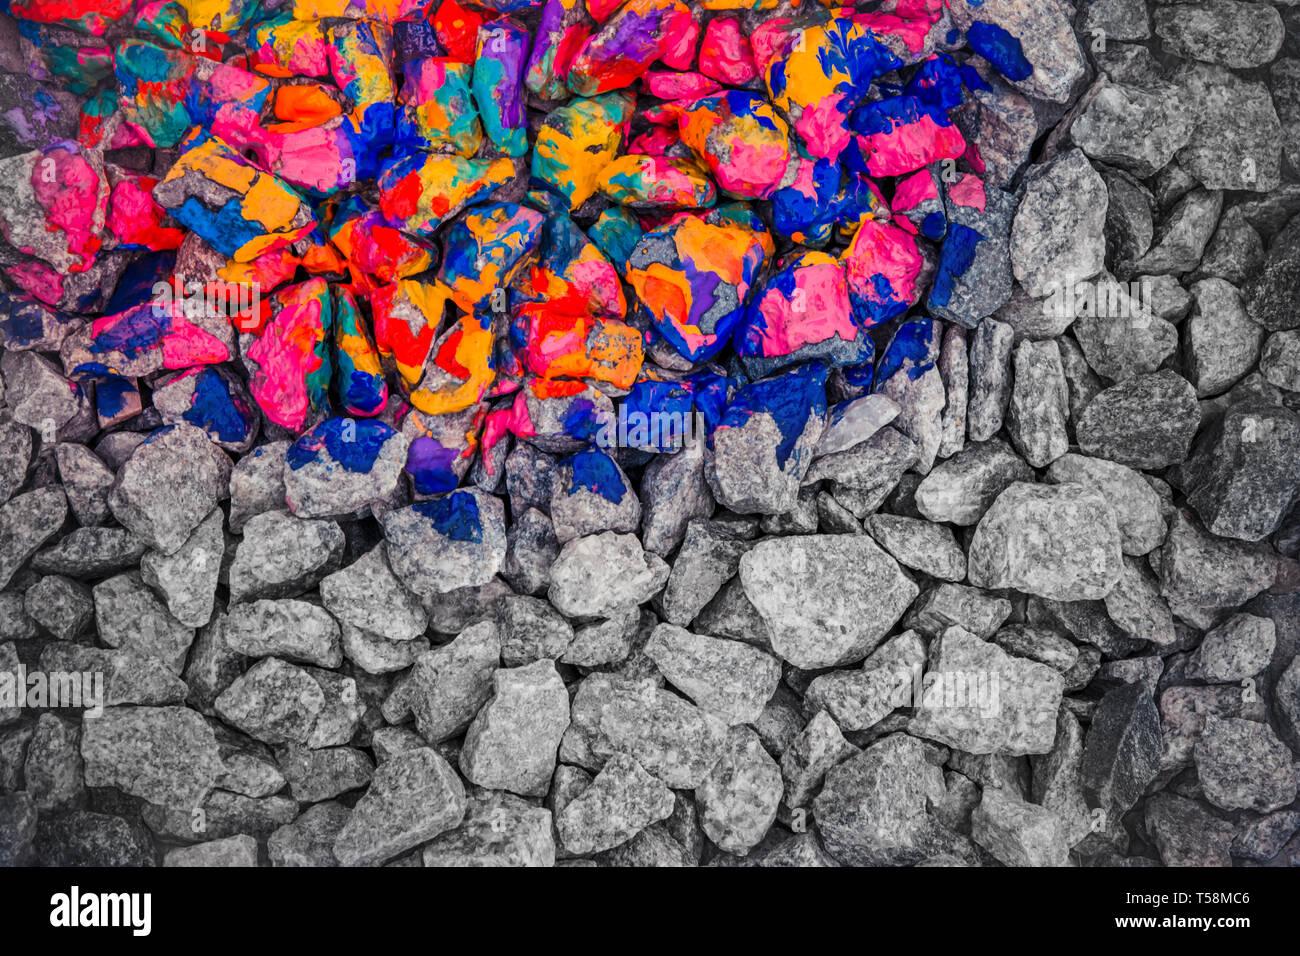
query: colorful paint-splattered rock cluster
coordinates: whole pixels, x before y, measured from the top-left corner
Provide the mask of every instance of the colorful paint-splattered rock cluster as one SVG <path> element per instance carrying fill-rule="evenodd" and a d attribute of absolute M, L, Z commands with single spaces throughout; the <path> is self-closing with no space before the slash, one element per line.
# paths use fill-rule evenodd
<path fill-rule="evenodd" d="M 5 0 L 0 27 L 0 863 L 695 865 L 1285 863 L 1300 859 L 1295 764 L 1300 731 L 1300 8 L 1291 3 L 1011 0 L 306 0 Z"/>

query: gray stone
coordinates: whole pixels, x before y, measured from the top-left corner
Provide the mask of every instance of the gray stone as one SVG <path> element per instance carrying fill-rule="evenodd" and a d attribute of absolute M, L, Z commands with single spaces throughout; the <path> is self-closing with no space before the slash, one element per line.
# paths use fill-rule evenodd
<path fill-rule="evenodd" d="M 351 815 L 351 810 L 335 802 L 326 802 L 311 806 L 293 821 L 276 829 L 267 839 L 267 850 L 271 865 L 276 867 L 339 866 L 333 851 L 334 842 Z"/>
<path fill-rule="evenodd" d="M 369 788 L 356 805 L 335 839 L 332 852 L 345 866 L 369 866 L 381 863 L 429 841 L 459 825 L 465 815 L 467 804 L 464 786 L 450 765 L 431 749 L 423 748 L 399 755 L 379 766 Z"/>
<path fill-rule="evenodd" d="M 303 803 L 316 803 L 365 786 L 370 782 L 375 767 L 369 756 L 356 748 L 340 747 L 309 749 L 298 746 L 291 746 L 283 749 L 277 756 L 277 764 L 289 786 L 292 797 Z"/>
<path fill-rule="evenodd" d="M 974 90 L 956 115 L 965 134 L 981 143 L 981 157 L 985 163 L 987 181 L 1003 189 L 1009 186 L 1022 166 L 1027 162 L 1040 131 L 1032 101 L 1008 85 L 993 69 L 986 69 L 983 75 L 988 89 Z"/>
<path fill-rule="evenodd" d="M 1300 392 L 1300 331 L 1283 331 L 1272 333 L 1264 344 L 1263 352 L 1260 358 L 1260 370 L 1266 380 L 1279 388 L 1292 392 Z"/>
<path fill-rule="evenodd" d="M 1220 608 L 1236 608 L 1271 586 L 1276 576 L 1276 562 L 1273 550 L 1263 543 L 1252 544 L 1209 535 L 1193 520 L 1188 512 L 1180 509 L 1174 518 L 1166 541 L 1159 553 L 1161 592 L 1176 615 L 1198 626 L 1213 626 L 1206 614 Z"/>
<path fill-rule="evenodd" d="M 1258 232 L 1247 219 L 1240 206 L 1233 206 L 1225 211 L 1201 261 L 1197 275 L 1220 278 L 1238 287 L 1242 286 L 1262 269 L 1265 258 L 1264 243 Z"/>
<path fill-rule="evenodd" d="M 427 638 L 420 637 L 410 640 L 394 641 L 347 624 L 341 626 L 343 655 L 364 671 L 371 674 L 385 674 L 405 670 L 423 653 L 431 649 Z"/>
<path fill-rule="evenodd" d="M 222 624 L 224 643 L 232 650 L 244 656 L 258 658 L 276 657 L 291 661 L 328 668 L 338 668 L 342 662 L 341 636 L 338 623 L 323 608 L 305 601 L 292 599 L 264 600 L 230 606 Z"/>
<path fill-rule="evenodd" d="M 544 659 L 557 660 L 563 656 L 573 639 L 574 630 L 571 624 L 544 600 L 527 596 L 506 596 L 499 601 L 497 618 L 501 643 L 501 658 L 506 667 L 514 667 Z"/>
<path fill-rule="evenodd" d="M 1195 301 L 1192 314 L 1183 327 L 1185 364 L 1198 397 L 1217 395 L 1229 388 L 1253 368 L 1259 356 L 1265 331 L 1247 315 L 1240 293 L 1224 279 L 1208 278 L 1196 283 L 1192 288 Z"/>
<path fill-rule="evenodd" d="M 1107 277 L 1095 283 L 1096 304 L 1089 313 L 1078 318 L 1073 325 L 1073 332 L 1091 368 L 1106 380 L 1119 381 L 1155 371 L 1176 351 L 1179 339 L 1177 330 L 1173 324 L 1151 313 L 1149 294 L 1143 290 L 1149 287 L 1149 278 L 1127 286 Z"/>
<path fill-rule="evenodd" d="M 222 839 L 171 850 L 164 855 L 163 867 L 232 867 L 239 868 L 256 867 L 258 863 L 258 844 L 255 838 L 244 833 Z"/>
<path fill-rule="evenodd" d="M 904 472 L 918 461 L 919 449 L 915 442 L 891 426 L 886 426 L 869 439 L 846 451 L 825 456 L 814 461 L 805 480 L 805 486 L 828 480 L 832 495 L 858 519 L 878 509 L 898 483 Z"/>
<path fill-rule="evenodd" d="M 608 760 L 592 782 L 573 799 L 567 802 L 556 818 L 556 826 L 565 850 L 570 853 L 581 855 L 607 850 L 625 843 L 650 825 L 668 818 L 673 811 L 674 801 L 672 792 L 631 757 L 617 753 Z"/>
<path fill-rule="evenodd" d="M 25 594 L 17 591 L 0 591 L 0 641 L 10 641 L 27 640 L 38 636 L 39 628 L 25 608 Z"/>
<path fill-rule="evenodd" d="M 1108 188 L 1108 203 L 1105 236 L 1110 260 L 1114 265 L 1117 273 L 1126 278 L 1129 274 L 1131 265 L 1149 250 L 1154 239 L 1154 198 L 1149 189 L 1131 175 L 1115 170 L 1102 172 Z M 1077 121 L 1072 130 L 1077 140 L 1079 125 Z M 1113 97 L 1108 105 L 1118 105 Z M 1094 103 L 1102 99 L 1100 92 Z"/>
<path fill-rule="evenodd" d="M 89 626 L 94 619 L 95 604 L 91 592 L 85 585 L 68 578 L 56 575 L 44 576 L 23 594 L 24 612 L 44 631 L 59 641 L 71 641 L 81 635 Z"/>
<path fill-rule="evenodd" d="M 1160 583 L 1145 562 L 1126 556 L 1122 573 L 1115 587 L 1104 599 L 1107 614 L 1117 627 L 1132 638 L 1149 642 L 1159 648 L 1169 647 L 1176 642 L 1177 637 L 1171 611 L 1160 593 Z"/>
<path fill-rule="evenodd" d="M 507 793 L 488 793 L 471 795 L 465 817 L 459 826 L 436 837 L 423 847 L 422 858 L 424 867 L 506 866 L 511 867 L 549 867 L 555 865 L 556 851 L 550 811 L 533 806 L 526 801 Z"/>
<path fill-rule="evenodd" d="M 1240 78 L 1224 67 L 1184 61 L 1172 78 L 1183 87 L 1184 101 L 1199 104 L 1198 123 L 1189 142 L 1177 154 L 1177 161 L 1208 189 L 1245 190 L 1266 193 L 1276 189 L 1280 182 L 1281 128 L 1268 88 L 1265 84 Z"/>
<path fill-rule="evenodd" d="M 818 831 L 828 852 L 844 865 L 863 866 L 911 865 L 930 857 L 944 842 L 939 823 L 929 813 L 928 806 L 942 800 L 946 793 L 941 770 L 927 759 L 925 743 L 905 734 L 893 734 L 878 741 L 860 753 L 828 771 L 822 790 L 812 804 Z"/>
<path fill-rule="evenodd" d="M 1150 35 L 1150 22 L 1145 3 L 1141 0 L 1085 0 L 1082 6 L 1084 16 L 1079 25 L 1082 36 L 1095 36 L 1098 30 L 1110 40 L 1129 41 L 1147 39 Z"/>
<path fill-rule="evenodd" d="M 1108 197 L 1106 185 L 1081 150 L 1074 149 L 1033 170 L 1026 176 L 1025 189 L 1011 231 L 1010 250 L 1013 272 L 1030 296 L 1040 296 L 1050 291 L 1052 282 L 1087 280 L 1104 268 L 1105 249 L 1104 230 Z M 1062 230 L 1061 223 L 1070 223 L 1070 228 Z"/>
<path fill-rule="evenodd" d="M 1249 822 L 1243 821 L 1239 826 L 1231 848 L 1232 856 L 1263 862 L 1274 858 L 1300 827 L 1300 811 L 1291 810 L 1272 813 Z"/>
<path fill-rule="evenodd" d="M 1039 342 L 1027 340 L 1020 343 L 1015 352 L 1015 376 L 1007 423 L 1008 432 L 1017 450 L 1028 464 L 1036 468 L 1044 468 L 1069 450 L 1069 442 L 1066 427 L 1068 412 L 1068 393 L 1059 351 L 1054 341 Z"/>
<path fill-rule="evenodd" d="M 1160 371 L 1149 375 L 1140 375 L 1110 387 L 1097 394 L 1080 415 L 1076 430 L 1079 445 L 1086 454 L 1118 462 L 1133 468 L 1156 469 L 1184 461 L 1202 417 L 1192 386 L 1174 371 Z"/>
<path fill-rule="evenodd" d="M 47 486 L 14 497 L 0 508 L 0 588 L 6 586 L 18 570 L 64 523 L 68 508 L 64 494 L 58 486 Z"/>
<path fill-rule="evenodd" d="M 966 423 L 969 387 L 969 362 L 967 344 L 967 330 L 954 324 L 945 331 L 939 359 L 939 367 L 946 398 L 942 419 L 942 438 L 937 454 L 939 458 L 947 458 L 963 449 L 966 439 Z"/>
<path fill-rule="evenodd" d="M 394 724 L 412 714 L 422 737 L 432 745 L 455 736 L 467 727 L 491 695 L 492 677 L 500 664 L 501 646 L 496 625 L 491 622 L 481 622 L 466 629 L 455 640 L 419 655 L 409 672 L 398 681 L 383 708 L 385 718 Z"/>
<path fill-rule="evenodd" d="M 271 744 L 301 744 L 311 747 L 338 746 L 350 742 L 361 714 L 354 681 L 328 671 L 299 667 L 273 657 L 260 660 L 215 699 L 215 712 L 227 723 L 264 742 Z"/>
<path fill-rule="evenodd" d="M 875 514 L 865 518 L 865 529 L 882 547 L 902 565 L 944 581 L 962 581 L 966 576 L 966 557 L 951 530 L 945 526 L 918 519 L 895 515 Z"/>
<path fill-rule="evenodd" d="M 1032 801 L 1055 813 L 1060 820 L 1066 843 L 1070 846 L 1078 845 L 1092 830 L 1092 815 L 1084 797 L 1081 774 L 1084 745 L 1084 734 L 1078 718 L 1065 710 L 1058 713 L 1055 743 L 1049 753 L 1031 756 Z"/>
<path fill-rule="evenodd" d="M 827 425 L 814 451 L 814 458 L 849 450 L 869 438 L 896 418 L 899 412 L 898 404 L 884 394 L 875 393 L 866 395 L 834 405 L 828 413 Z"/>
<path fill-rule="evenodd" d="M 1291 49 L 1292 58 L 1278 59 L 1270 69 L 1270 79 L 1273 92 L 1274 105 L 1283 129 L 1283 139 L 1284 153 L 1293 168 L 1300 168 L 1300 59 L 1294 58 L 1300 50 Z M 1294 34 L 1295 18 L 1290 33 Z M 1293 17 L 1300 12 L 1295 10 Z"/>
<path fill-rule="evenodd" d="M 937 465 L 916 489 L 915 499 L 918 510 L 931 521 L 951 523 L 964 526 L 977 524 L 999 495 L 1015 482 L 1033 480 L 1033 471 L 1001 438 L 990 441 L 975 441 L 948 460 Z"/>
<path fill-rule="evenodd" d="M 1196 126 L 1196 113 L 1186 109 L 1177 87 L 1163 82 L 1152 83 L 1146 88 L 1121 82 L 1106 82 L 1092 97 L 1070 129 L 1073 141 L 1093 160 L 1122 168 L 1141 178 L 1150 177 L 1170 162 L 1179 149 L 1186 145 Z M 1137 257 L 1122 255 L 1121 260 Z"/>
<path fill-rule="evenodd" d="M 636 536 L 606 532 L 566 543 L 551 570 L 552 581 L 548 593 L 551 603 L 567 617 L 609 617 L 646 602 L 664 586 L 669 575 L 669 567 L 658 555 L 643 550 Z"/>
<path fill-rule="evenodd" d="M 1020 285 L 1016 284 L 1012 296 L 993 317 L 999 321 L 1011 327 L 1016 343 L 1026 339 L 1045 339 L 1059 336 L 1072 326 L 1079 314 L 1073 290 L 1068 290 L 1061 284 L 1058 292 L 1057 284 L 1052 286 L 1052 294 L 1044 298 L 1035 298 L 1028 295 Z"/>
<path fill-rule="evenodd" d="M 629 841 L 599 855 L 595 865 L 618 868 L 679 867 L 691 867 L 697 865 L 687 848 L 673 838 L 665 824 L 657 824 L 646 828 Z M 592 861 L 576 860 L 572 864 L 590 864 Z"/>
<path fill-rule="evenodd" d="M 1051 630 L 1024 625 L 1013 625 L 997 632 L 992 641 L 1012 656 L 1021 657 L 1044 664 L 1064 674 L 1070 671 L 1079 659 L 1079 648 L 1065 637 Z"/>
<path fill-rule="evenodd" d="M 48 644 L 41 652 L 40 665 L 47 672 L 101 673 L 103 677 L 103 706 L 130 704 L 153 706 L 184 703 L 187 696 L 187 685 L 161 660 L 130 649 L 110 650 L 69 643 Z"/>
<path fill-rule="evenodd" d="M 982 639 L 989 639 L 1011 614 L 1012 606 L 1008 600 L 976 588 L 954 583 L 944 583 L 925 592 L 912 606 L 903 621 L 904 626 L 931 638 L 938 637 L 950 627 L 956 625 Z"/>
<path fill-rule="evenodd" d="M 497 605 L 501 598 L 513 593 L 508 585 L 498 577 L 481 586 L 461 588 L 442 594 L 429 595 L 421 598 L 422 605 L 429 617 L 429 629 L 440 634 L 455 635 L 471 625 L 489 620 L 495 620 Z"/>
<path fill-rule="evenodd" d="M 1058 483 L 1072 482 L 1096 488 L 1106 499 L 1115 513 L 1123 552 L 1130 555 L 1144 555 L 1158 547 L 1164 539 L 1167 528 L 1162 512 L 1161 499 L 1141 474 L 1123 465 L 1104 459 L 1075 454 L 1068 454 L 1053 462 L 1047 473 L 1048 480 Z"/>
<path fill-rule="evenodd" d="M 696 617 L 693 625 L 698 632 L 743 641 L 767 650 L 771 650 L 771 629 L 745 593 L 743 584 L 738 576 L 728 581 L 710 603 Z"/>
<path fill-rule="evenodd" d="M 597 673 L 583 679 L 572 702 L 571 723 L 561 743 L 560 760 L 597 772 L 613 754 L 628 754 L 647 770 L 673 789 L 697 788 L 721 756 L 727 728 L 721 720 L 671 693 L 658 688 L 654 680 L 633 680 Z"/>
<path fill-rule="evenodd" d="M 151 803 L 186 811 L 199 806 L 223 769 L 212 727 L 197 713 L 182 707 L 110 707 L 99 718 L 83 723 L 81 753 L 84 762 L 86 785 L 92 787 L 114 787 Z"/>
<path fill-rule="evenodd" d="M 1104 387 L 1101 381 L 1088 364 L 1081 348 L 1071 337 L 1060 337 L 1057 341 L 1067 386 L 1069 406 L 1069 419 L 1071 427 L 1076 429 L 1083 410 Z"/>
<path fill-rule="evenodd" d="M 158 865 L 148 830 L 119 816 L 87 811 L 75 811 L 68 814 L 40 819 L 38 826 L 33 813 L 31 823 L 36 826 L 35 852 L 43 865 L 67 867 L 150 867 Z M 0 798 L 30 805 L 30 799 L 24 794 Z"/>
<path fill-rule="evenodd" d="M 972 815 L 972 839 L 997 859 L 1008 866 L 1064 866 L 1068 858 L 1069 848 L 1062 819 L 1050 809 L 1026 802 L 1000 788 L 984 787 L 980 804 Z"/>
<path fill-rule="evenodd" d="M 280 796 L 254 798 L 224 790 L 216 790 L 197 808 L 164 807 L 148 804 L 141 813 L 143 820 L 154 833 L 168 842 L 193 843 L 200 839 L 221 839 L 244 832 L 261 841 L 266 839 L 275 829 L 292 821 L 299 810 L 297 803 L 288 797 Z M 201 822 L 201 833 L 195 833 L 195 821 Z M 203 811 L 200 817 L 195 810 Z"/>
<path fill-rule="evenodd" d="M 4 504 L 24 483 L 32 454 L 32 433 L 29 428 L 5 416 L 0 418 L 0 505 Z"/>
<path fill-rule="evenodd" d="M 1158 229 L 1151 248 L 1147 253 L 1128 267 L 1134 272 L 1155 275 L 1184 274 L 1196 268 L 1214 233 L 1223 204 L 1222 192 L 1196 189 L 1180 199 Z"/>
<path fill-rule="evenodd" d="M 643 504 L 642 540 L 646 550 L 665 558 L 680 544 L 692 519 L 711 517 L 715 506 L 712 493 L 705 478 L 705 457 L 680 451 L 672 454 L 660 453 L 647 465 L 642 478 L 641 493 Z"/>
<path fill-rule="evenodd" d="M 77 808 L 84 803 L 86 797 L 83 760 L 80 751 L 81 728 L 49 713 L 44 713 L 39 716 L 29 747 L 24 770 L 26 789 L 39 812 L 48 814 Z"/>
<path fill-rule="evenodd" d="M 532 595 L 545 591 L 550 582 L 550 568 L 560 553 L 560 546 L 550 519 L 538 509 L 530 508 L 521 515 L 515 515 L 507 534 L 507 554 L 500 573 L 516 593 Z"/>
<path fill-rule="evenodd" d="M 942 417 L 946 402 L 944 384 L 937 365 L 940 342 L 937 331 L 930 338 L 931 350 L 926 360 L 913 367 L 905 367 L 876 385 L 881 394 L 885 394 L 899 406 L 900 411 L 890 427 L 913 441 L 916 448 L 916 459 L 910 467 L 918 473 L 927 474 L 933 466 L 943 437 Z"/>
<path fill-rule="evenodd" d="M 689 624 L 717 593 L 724 583 L 736 574 L 741 557 L 750 546 L 744 539 L 737 538 L 725 524 L 695 520 L 689 524 L 682 545 L 675 558 L 662 597 L 662 613 L 669 622 L 683 626 Z"/>
<path fill-rule="evenodd" d="M 858 670 L 836 670 L 816 676 L 808 686 L 805 695 L 805 707 L 827 711 L 840 727 L 851 732 L 872 728 L 897 708 L 914 704 L 914 688 L 920 678 L 926 655 L 925 644 L 915 632 L 908 631 L 888 640 L 865 660 Z"/>
<path fill-rule="evenodd" d="M 967 413 L 969 437 L 975 442 L 983 442 L 992 437 L 1001 429 L 1011 392 L 1011 357 L 1015 333 L 1009 324 L 986 317 L 972 333 L 969 360 L 969 392 Z"/>
<path fill-rule="evenodd" d="M 205 715 L 215 716 L 214 701 L 247 667 L 247 659 L 233 651 L 227 644 L 224 637 L 224 615 L 216 615 L 211 623 L 200 630 L 191 650 L 183 675 L 185 683 L 189 686 L 188 702 Z"/>
<path fill-rule="evenodd" d="M 82 445 L 66 442 L 60 442 L 54 445 L 54 452 L 59 468 L 59 475 L 70 506 L 78 522 L 85 527 L 103 524 L 109 515 L 108 497 L 116 476 L 94 452 Z"/>
<path fill-rule="evenodd" d="M 711 841 L 725 852 L 745 855 L 764 838 L 775 820 L 784 787 L 779 767 L 764 749 L 756 733 L 748 727 L 737 726 L 730 728 L 721 757 L 695 792 L 700 811 L 700 825 Z"/>
<path fill-rule="evenodd" d="M 137 572 L 128 572 L 104 581 L 94 587 L 92 591 L 95 607 L 95 620 L 100 640 L 109 647 L 133 650 L 160 660 L 175 674 L 180 674 L 195 635 L 194 629 L 179 622 L 157 599 Z"/>
<path fill-rule="evenodd" d="M 584 626 L 575 629 L 573 639 L 560 658 L 563 663 L 590 668 L 616 664 L 626 660 L 632 652 L 642 618 L 641 610 L 634 609 L 613 618 Z"/>
<path fill-rule="evenodd" d="M 232 464 L 226 453 L 209 441 L 205 433 L 192 425 L 182 423 L 160 429 L 138 447 L 119 472 L 107 502 L 115 518 L 150 547 L 165 554 L 173 554 L 183 546 L 193 531 L 223 498 L 228 496 Z"/>
<path fill-rule="evenodd" d="M 740 576 L 746 595 L 770 627 L 774 652 L 797 667 L 811 668 L 841 665 L 861 660 L 877 645 L 920 591 L 885 552 L 868 539 L 841 535 L 820 535 L 767 540 L 758 544 L 741 559 Z"/>
<path fill-rule="evenodd" d="M 1054 668 L 1010 655 L 998 647 L 955 627 L 938 638 L 930 650 L 931 666 L 924 679 L 922 700 L 914 703 L 917 709 L 908 731 L 973 754 L 1002 754 L 1019 755 L 1049 752 L 1053 746 L 1057 713 L 1063 692 L 1063 677 Z"/>
<path fill-rule="evenodd" d="M 80 388 L 67 380 L 50 361 L 33 351 L 10 351 L 0 355 L 0 371 L 5 383 L 5 400 L 14 421 L 34 429 L 46 444 L 70 438 L 69 432 L 74 428 L 85 398 Z"/>
<path fill-rule="evenodd" d="M 1266 3 L 1242 2 L 1235 0 L 1204 0 L 1204 2 L 1161 7 L 1154 11 L 1154 28 L 1166 51 L 1174 55 L 1238 69 L 1248 69 L 1270 63 L 1281 49 L 1285 32 L 1281 16 L 1275 8 Z"/>
<path fill-rule="evenodd" d="M 1207 801 L 1225 810 L 1249 809 L 1258 812 L 1268 812 L 1289 805 L 1296 799 L 1297 785 L 1292 753 L 1277 737 L 1267 724 L 1238 718 L 1218 718 L 1211 714 L 1206 717 L 1204 730 L 1194 747 L 1195 767 Z"/>
<path fill-rule="evenodd" d="M 1210 717 L 1242 717 L 1252 719 L 1264 719 L 1265 710 L 1258 700 L 1249 704 L 1243 700 L 1242 688 L 1223 684 L 1210 687 L 1187 687 L 1183 685 L 1167 688 L 1160 694 L 1160 728 L 1164 743 L 1160 764 L 1161 774 L 1167 774 L 1192 766 L 1197 741 L 1205 729 L 1205 721 Z"/>
<path fill-rule="evenodd" d="M 1278 725 L 1286 739 L 1293 744 L 1300 739 L 1300 655 L 1297 655 L 1283 671 L 1278 680 L 1273 703 L 1273 710 L 1278 720 Z"/>
<path fill-rule="evenodd" d="M 859 749 L 846 741 L 835 721 L 826 710 L 818 710 L 802 731 L 794 737 L 781 756 L 780 767 L 785 788 L 784 803 L 791 808 L 805 805 L 820 787 L 826 772 L 836 765 L 858 753 Z"/>
<path fill-rule="evenodd" d="M 516 442 L 506 460 L 506 483 L 513 513 L 521 513 L 529 507 L 537 508 L 548 514 L 554 486 L 558 479 L 555 459 L 527 442 Z"/>
<path fill-rule="evenodd" d="M 1240 612 L 1207 633 L 1196 653 L 1194 673 L 1206 681 L 1220 683 L 1239 683 L 1258 674 L 1271 661 L 1276 645 L 1276 629 L 1272 619 Z"/>
<path fill-rule="evenodd" d="M 1285 407 L 1254 402 L 1237 403 L 1204 431 L 1181 473 L 1188 502 L 1213 535 L 1247 541 L 1259 541 L 1278 529 L 1294 496 L 1300 488 L 1300 417 Z"/>
<path fill-rule="evenodd" d="M 240 458 L 231 471 L 229 483 L 230 511 L 230 531 L 236 534 L 242 533 L 244 525 L 251 516 L 272 511 L 287 511 L 286 493 L 283 475 L 285 468 L 284 460 L 291 442 L 277 441 L 258 446 Z"/>
<path fill-rule="evenodd" d="M 999 588 L 1009 587 L 1054 600 L 1070 601 L 1102 598 L 1115 586 L 1122 568 L 1119 531 L 1113 509 L 1099 491 L 1087 486 L 1069 483 L 1051 486 L 1017 482 L 1001 494 L 982 518 L 971 541 L 968 557 L 970 583 L 980 587 Z"/>
<path fill-rule="evenodd" d="M 1081 768 L 1081 779 L 1089 806 L 1102 809 L 1115 820 L 1134 806 L 1160 769 L 1162 742 L 1159 713 L 1150 692 L 1142 683 L 1124 684 L 1107 693 L 1098 707 L 1087 735 Z"/>
<path fill-rule="evenodd" d="M 341 564 L 345 546 L 345 537 L 339 525 L 329 520 L 300 519 L 282 512 L 267 512 L 252 517 L 245 523 L 243 538 L 237 548 L 228 574 L 231 601 L 235 603 L 263 598 L 284 598 L 297 596 L 309 590 Z"/>
<path fill-rule="evenodd" d="M 117 528 L 77 528 L 34 555 L 31 564 L 32 569 L 44 574 L 63 574 L 81 578 L 103 577 L 138 565 L 146 550 L 146 545 L 127 530 Z"/>
<path fill-rule="evenodd" d="M 644 651 L 667 680 L 705 710 L 716 715 L 729 724 L 752 723 L 758 718 L 780 679 L 781 669 L 777 660 L 756 648 L 741 642 L 695 634 L 671 624 L 660 624 L 653 632 Z"/>
<path fill-rule="evenodd" d="M 1243 288 L 1249 316 L 1269 331 L 1288 330 L 1300 326 L 1300 315 L 1293 305 L 1300 294 L 1300 216 L 1295 216 L 1272 241 L 1261 271 Z"/>
<path fill-rule="evenodd" d="M 402 584 L 390 568 L 386 544 L 382 542 L 351 565 L 324 577 L 320 583 L 321 601 L 333 616 L 341 622 L 382 637 L 389 641 L 409 641 L 423 634 L 428 624 L 428 617 L 420 603 Z"/>
<path fill-rule="evenodd" d="M 540 660 L 523 667 L 498 669 L 493 676 L 493 694 L 469 726 L 460 756 L 460 768 L 469 781 L 488 789 L 509 790 L 524 796 L 545 794 L 556 763 L 556 752 L 570 720 L 568 695 L 552 661 Z"/>
<path fill-rule="evenodd" d="M 220 509 L 215 509 L 196 528 L 182 547 L 169 556 L 151 549 L 141 560 L 141 576 L 143 581 L 163 597 L 172 615 L 184 625 L 196 628 L 206 625 L 212 616 L 218 580 L 225 548 L 223 529 L 224 517 Z"/>

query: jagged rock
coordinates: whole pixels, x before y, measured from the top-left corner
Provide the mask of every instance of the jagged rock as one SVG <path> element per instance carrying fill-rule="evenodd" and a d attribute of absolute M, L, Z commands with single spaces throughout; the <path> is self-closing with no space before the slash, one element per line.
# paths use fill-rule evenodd
<path fill-rule="evenodd" d="M 671 624 L 660 624 L 653 632 L 643 651 L 669 682 L 684 693 L 703 709 L 716 715 L 729 724 L 753 723 L 758 718 L 780 679 L 780 665 L 776 659 L 756 648 L 744 643 L 696 634 Z"/>
<path fill-rule="evenodd" d="M 1115 586 L 1122 569 L 1120 538 L 1114 511 L 1101 493 L 1090 487 L 1071 483 L 1049 486 L 1017 482 L 1003 491 L 982 518 L 971 541 L 968 557 L 970 582 L 976 586 L 994 588 L 1011 587 L 1054 600 L 1067 601 L 1102 598 Z"/>
<path fill-rule="evenodd" d="M 1063 677 L 1052 667 L 1009 655 L 997 646 L 981 640 L 955 626 L 942 635 L 931 650 L 932 665 L 926 675 L 922 688 L 923 694 L 909 731 L 974 754 L 996 753 L 1018 755 L 1049 752 L 1052 748 L 1057 714 L 1063 690 Z"/>
<path fill-rule="evenodd" d="M 863 659 L 876 646 L 920 591 L 899 568 L 896 562 L 872 542 L 864 538 L 839 535 L 819 535 L 762 541 L 741 558 L 740 577 L 745 593 L 771 630 L 772 646 L 776 653 L 797 667 L 810 668 L 842 665 Z"/>

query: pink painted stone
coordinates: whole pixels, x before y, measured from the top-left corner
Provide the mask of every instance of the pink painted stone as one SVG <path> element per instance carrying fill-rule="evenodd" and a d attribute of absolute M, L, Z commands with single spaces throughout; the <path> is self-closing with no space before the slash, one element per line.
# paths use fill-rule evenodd
<path fill-rule="evenodd" d="M 750 42 L 743 33 L 738 18 L 719 18 L 711 21 L 706 28 L 699 55 L 699 68 L 702 73 L 728 85 L 743 85 L 754 79 L 758 74 Z"/>

